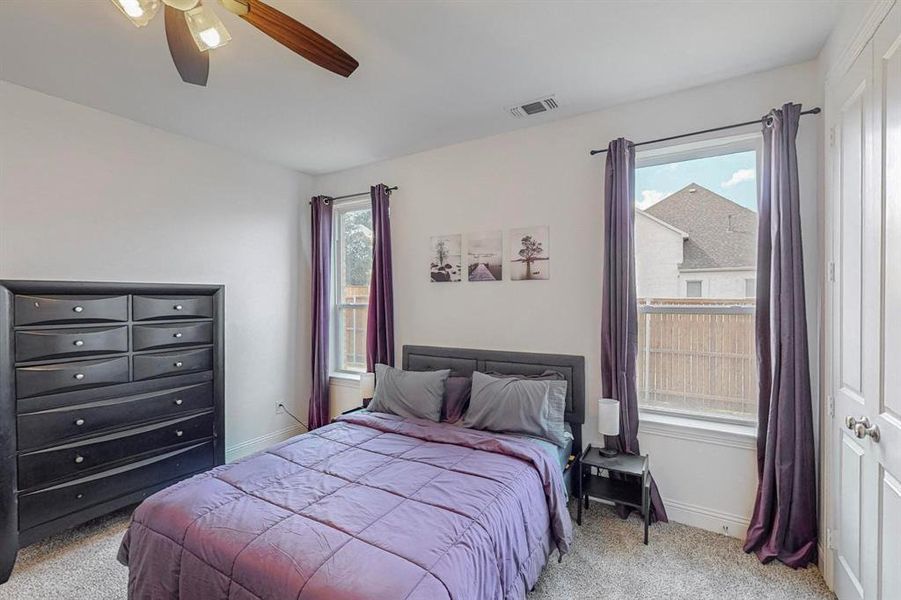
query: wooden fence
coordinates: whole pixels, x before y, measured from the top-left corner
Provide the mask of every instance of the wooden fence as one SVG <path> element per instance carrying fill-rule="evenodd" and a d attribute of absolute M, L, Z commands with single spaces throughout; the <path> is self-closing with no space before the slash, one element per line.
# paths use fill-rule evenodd
<path fill-rule="evenodd" d="M 639 401 L 643 406 L 677 411 L 698 412 L 754 420 L 756 416 L 758 386 L 754 328 L 754 300 L 693 299 L 643 299 L 639 301 L 638 381 Z"/>

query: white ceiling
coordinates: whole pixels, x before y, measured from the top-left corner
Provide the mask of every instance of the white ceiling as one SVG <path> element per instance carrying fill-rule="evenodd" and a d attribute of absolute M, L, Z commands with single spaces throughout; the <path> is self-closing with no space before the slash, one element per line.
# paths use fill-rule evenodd
<path fill-rule="evenodd" d="M 135 29 L 108 0 L 0 0 L 0 78 L 190 137 L 231 148 L 310 173 L 328 172 L 603 108 L 611 105 L 815 58 L 839 13 L 840 0 L 798 1 L 690 1 L 648 2 L 333 0 L 269 0 L 270 4 L 327 36 L 361 62 L 357 71 L 347 80 L 315 67 L 209 0 L 234 36 L 230 44 L 212 53 L 208 88 L 182 84 L 169 58 L 161 13 L 147 28 Z M 551 114 L 524 119 L 509 117 L 503 107 L 555 92 L 563 107 Z"/>

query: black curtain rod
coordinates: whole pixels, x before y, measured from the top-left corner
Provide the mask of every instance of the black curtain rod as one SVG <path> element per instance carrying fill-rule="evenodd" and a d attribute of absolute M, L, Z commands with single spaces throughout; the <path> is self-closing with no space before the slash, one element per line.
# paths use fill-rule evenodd
<path fill-rule="evenodd" d="M 652 144 L 679 139 L 687 137 L 705 134 L 761 123 L 765 116 L 757 120 L 750 121 L 687 133 L 658 139 L 646 141 L 634 144 L 635 147 L 645 145 Z M 799 113 L 802 115 L 815 115 L 821 112 L 819 106 Z M 591 150 L 590 155 L 594 155 L 607 152 L 606 147 L 605 149 Z"/>
<path fill-rule="evenodd" d="M 349 194 L 336 197 L 325 196 L 327 202 L 330 202 L 358 197 L 369 196 L 371 192 L 369 191 L 357 193 Z M 394 186 L 392 187 L 388 187 L 387 190 L 389 194 L 394 191 L 398 190 L 398 186 Z M 311 205 L 312 201 L 309 202 Z"/>

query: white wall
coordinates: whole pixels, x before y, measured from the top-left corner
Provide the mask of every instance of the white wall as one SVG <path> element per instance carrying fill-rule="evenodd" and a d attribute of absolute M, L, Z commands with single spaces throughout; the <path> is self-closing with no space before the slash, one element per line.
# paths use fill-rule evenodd
<path fill-rule="evenodd" d="M 600 328 L 603 218 L 604 156 L 589 157 L 588 151 L 622 135 L 638 141 L 753 119 L 790 100 L 812 107 L 822 102 L 815 62 L 809 62 L 546 124 L 315 178 L 317 193 L 339 194 L 357 191 L 379 181 L 400 186 L 392 200 L 397 345 L 424 344 L 577 354 L 586 356 L 589 409 L 584 431 L 589 442 L 595 438 L 596 413 L 591 401 L 600 396 Z M 728 524 L 731 533 L 739 535 L 752 507 L 756 482 L 753 447 L 744 436 L 725 436 L 738 441 L 731 446 L 709 445 L 706 432 L 688 432 L 693 440 L 661 435 L 646 427 L 641 432 L 642 451 L 649 452 L 654 470 L 674 518 L 716 529 Z M 431 235 L 538 225 L 550 225 L 551 273 L 550 281 L 429 284 L 428 247 Z M 817 224 L 817 118 L 804 117 L 799 137 L 799 148 L 805 259 L 812 291 L 819 262 Z M 816 297 L 809 297 L 811 322 L 816 324 Z M 811 348 L 817 348 L 815 327 L 812 331 Z"/>
<path fill-rule="evenodd" d="M 684 296 L 684 290 L 680 295 L 679 266 L 683 262 L 684 240 L 683 235 L 641 211 L 637 211 L 635 223 L 636 281 L 637 298 L 672 298 Z"/>
<path fill-rule="evenodd" d="M 213 283 L 226 285 L 226 445 L 230 458 L 298 431 L 286 414 L 276 415 L 275 403 L 282 400 L 304 419 L 308 404 L 309 275 L 308 238 L 300 233 L 309 231 L 307 204 L 312 182 L 309 176 L 0 81 L 0 278 Z"/>

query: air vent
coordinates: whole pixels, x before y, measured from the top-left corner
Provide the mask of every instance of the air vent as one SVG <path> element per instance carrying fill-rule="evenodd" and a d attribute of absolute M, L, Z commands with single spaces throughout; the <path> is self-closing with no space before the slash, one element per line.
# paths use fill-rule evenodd
<path fill-rule="evenodd" d="M 519 118 L 544 113 L 560 107 L 554 95 L 550 95 L 545 97 L 521 104 L 509 107 L 506 110 L 513 116 Z"/>

